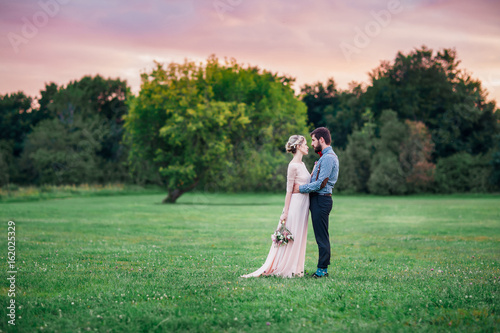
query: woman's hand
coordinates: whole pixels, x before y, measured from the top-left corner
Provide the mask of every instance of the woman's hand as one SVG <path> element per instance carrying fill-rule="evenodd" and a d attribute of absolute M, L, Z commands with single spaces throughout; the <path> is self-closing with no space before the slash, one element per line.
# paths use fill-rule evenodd
<path fill-rule="evenodd" d="M 287 215 L 288 214 L 284 213 L 280 216 L 280 221 L 286 221 L 287 217 Z"/>

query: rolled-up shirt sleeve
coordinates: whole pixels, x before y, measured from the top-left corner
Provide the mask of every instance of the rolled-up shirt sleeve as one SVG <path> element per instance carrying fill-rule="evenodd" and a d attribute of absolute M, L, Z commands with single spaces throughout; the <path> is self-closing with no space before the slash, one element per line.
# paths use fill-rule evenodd
<path fill-rule="evenodd" d="M 333 156 L 327 156 L 329 155 L 323 157 L 319 163 L 320 167 L 320 171 L 319 175 L 317 179 L 308 184 L 301 185 L 299 188 L 300 193 L 309 193 L 318 191 L 321 189 L 321 185 L 325 179 L 329 177 L 332 171 L 334 164 L 334 160 L 335 160 Z"/>

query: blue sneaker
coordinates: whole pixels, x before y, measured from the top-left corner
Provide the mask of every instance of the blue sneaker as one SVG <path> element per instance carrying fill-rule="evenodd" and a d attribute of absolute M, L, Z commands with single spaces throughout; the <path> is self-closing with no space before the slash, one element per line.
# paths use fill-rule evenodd
<path fill-rule="evenodd" d="M 317 279 L 320 278 L 328 277 L 328 274 L 327 269 L 318 268 L 316 272 L 312 275 L 312 277 Z"/>

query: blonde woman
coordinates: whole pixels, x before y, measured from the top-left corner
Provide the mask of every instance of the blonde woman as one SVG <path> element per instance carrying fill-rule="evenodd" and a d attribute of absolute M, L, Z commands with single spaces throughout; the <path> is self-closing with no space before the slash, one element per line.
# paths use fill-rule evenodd
<path fill-rule="evenodd" d="M 303 156 L 308 154 L 308 146 L 305 137 L 300 135 L 293 135 L 289 139 L 286 145 L 286 151 L 294 155 L 288 166 L 285 202 L 284 208 L 280 220 L 285 220 L 285 225 L 292 233 L 294 240 L 285 245 L 279 246 L 272 244 L 267 258 L 263 266 L 254 272 L 243 276 L 244 278 L 253 277 L 257 277 L 263 275 L 275 275 L 285 277 L 300 277 L 304 275 L 304 267 L 307 237 L 307 232 L 309 209 L 309 194 L 293 193 L 294 184 L 308 184 L 311 176 L 302 160 Z"/>

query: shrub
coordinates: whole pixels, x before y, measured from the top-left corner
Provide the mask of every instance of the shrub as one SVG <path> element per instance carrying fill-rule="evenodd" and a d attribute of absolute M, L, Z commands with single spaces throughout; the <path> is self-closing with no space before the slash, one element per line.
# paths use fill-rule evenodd
<path fill-rule="evenodd" d="M 481 192 L 485 192 L 491 189 L 488 179 L 491 173 L 491 166 L 486 155 L 478 155 L 474 156 L 465 152 L 461 152 L 445 158 L 438 160 L 436 168 L 435 178 L 438 191 L 445 193 Z"/>

